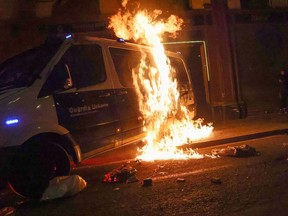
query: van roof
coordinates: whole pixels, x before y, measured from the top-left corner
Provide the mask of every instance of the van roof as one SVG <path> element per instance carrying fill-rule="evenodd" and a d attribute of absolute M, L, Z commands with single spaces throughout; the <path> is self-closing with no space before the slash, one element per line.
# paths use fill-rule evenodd
<path fill-rule="evenodd" d="M 107 47 L 115 47 L 130 48 L 145 49 L 145 50 L 149 49 L 149 46 L 141 44 L 134 43 L 130 41 L 125 41 L 124 39 L 118 38 L 113 39 L 103 38 L 95 36 L 95 34 L 91 33 L 78 33 L 74 34 L 66 34 L 64 37 L 62 34 L 62 39 L 63 41 L 63 37 L 68 43 L 70 39 L 77 43 L 94 42 L 98 42 L 98 43 Z M 170 51 L 166 51 L 167 54 L 169 54 L 169 56 L 179 57 L 179 54 Z"/>

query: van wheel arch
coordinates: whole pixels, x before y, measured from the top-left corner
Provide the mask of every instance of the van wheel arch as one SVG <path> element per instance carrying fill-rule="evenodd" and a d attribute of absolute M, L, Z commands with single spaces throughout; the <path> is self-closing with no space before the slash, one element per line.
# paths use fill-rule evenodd
<path fill-rule="evenodd" d="M 68 155 L 70 160 L 73 160 L 74 163 L 77 164 L 81 162 L 81 153 L 75 151 L 75 146 L 78 146 L 76 142 L 70 134 L 64 135 L 60 135 L 56 133 L 40 133 L 42 134 L 38 134 L 32 137 L 23 143 L 23 147 L 24 146 L 30 145 L 34 143 L 38 144 L 44 141 L 50 141 L 55 143 L 61 147 L 66 151 Z"/>

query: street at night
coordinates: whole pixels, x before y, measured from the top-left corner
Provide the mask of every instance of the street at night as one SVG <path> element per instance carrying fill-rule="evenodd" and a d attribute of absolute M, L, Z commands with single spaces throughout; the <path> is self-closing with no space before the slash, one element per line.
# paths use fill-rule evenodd
<path fill-rule="evenodd" d="M 288 0 L 282 0 L 109 0 L 0 0 L 0 212 L 0 216 L 166 216 L 286 216 L 288 211 L 288 29 Z"/>
<path fill-rule="evenodd" d="M 146 162 L 138 163 L 132 160 L 128 164 L 136 169 L 139 182 L 126 184 L 116 183 L 103 183 L 104 174 L 124 164 L 125 160 L 120 163 L 113 163 L 109 165 L 102 164 L 96 165 L 91 164 L 74 168 L 72 173 L 82 176 L 87 182 L 87 187 L 76 196 L 43 202 L 25 200 L 14 194 L 9 190 L 1 191 L 1 206 L 15 206 L 15 215 L 97 215 L 169 215 L 262 215 L 286 215 L 288 207 L 287 199 L 288 195 L 287 187 L 288 169 L 288 139 L 287 134 L 228 144 L 234 146 L 247 144 L 253 147 L 258 151 L 260 155 L 244 158 L 229 157 L 213 158 L 205 157 L 204 159 L 181 161 L 177 160 Z M 217 148 L 225 148 L 229 145 L 200 149 L 198 153 L 211 154 L 211 150 Z M 143 187 L 141 183 L 145 178 L 152 178 L 153 182 L 151 186 Z M 106 163 L 114 162 L 111 160 Z"/>

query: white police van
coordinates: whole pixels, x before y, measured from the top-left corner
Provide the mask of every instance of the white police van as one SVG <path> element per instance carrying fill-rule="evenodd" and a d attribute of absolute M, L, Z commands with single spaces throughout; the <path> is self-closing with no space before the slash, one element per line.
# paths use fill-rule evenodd
<path fill-rule="evenodd" d="M 149 48 L 119 40 L 110 40 L 86 35 L 77 34 L 68 36 L 63 40 L 49 40 L 44 44 L 20 54 L 6 61 L 0 65 L 0 120 L 1 124 L 0 135 L 0 176 L 2 181 L 7 180 L 11 187 L 21 195 L 32 198 L 40 198 L 50 179 L 56 176 L 68 175 L 70 170 L 70 161 L 77 163 L 98 153 L 137 141 L 143 138 L 141 115 L 139 111 L 137 99 L 133 86 L 131 70 L 138 65 L 143 50 L 149 54 Z M 194 99 L 191 82 L 182 58 L 178 54 L 167 52 L 173 66 L 176 70 L 181 93 L 181 100 L 192 112 L 195 108 Z"/>

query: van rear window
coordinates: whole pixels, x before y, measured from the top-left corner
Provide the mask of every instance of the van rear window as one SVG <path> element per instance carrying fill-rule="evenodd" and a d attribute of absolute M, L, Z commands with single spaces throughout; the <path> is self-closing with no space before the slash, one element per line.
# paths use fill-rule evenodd
<path fill-rule="evenodd" d="M 132 69 L 137 67 L 139 65 L 141 57 L 141 52 L 139 51 L 125 49 L 115 48 L 110 48 L 110 50 L 115 67 L 117 73 L 119 78 L 120 83 L 125 87 L 133 87 L 132 73 Z M 172 67 L 175 71 L 175 77 L 179 83 L 181 85 L 190 83 L 183 61 L 179 58 L 168 56 L 169 59 Z M 148 53 L 148 58 L 150 61 L 150 65 L 154 66 L 152 55 L 151 57 Z"/>

